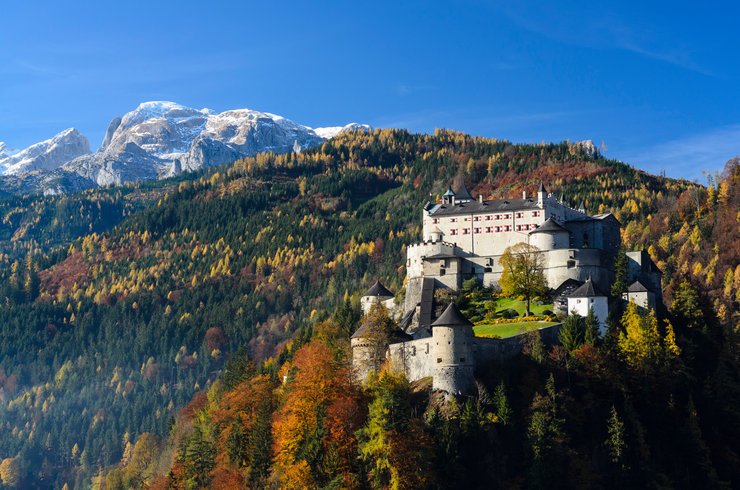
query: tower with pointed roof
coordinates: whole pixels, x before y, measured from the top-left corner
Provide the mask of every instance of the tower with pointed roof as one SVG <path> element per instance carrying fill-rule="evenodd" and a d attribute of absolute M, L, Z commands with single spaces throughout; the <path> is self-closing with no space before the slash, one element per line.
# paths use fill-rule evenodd
<path fill-rule="evenodd" d="M 432 341 L 435 353 L 435 365 L 433 379 L 433 389 L 444 391 L 452 395 L 470 395 L 475 392 L 473 348 L 474 336 L 472 325 L 452 302 L 437 320 L 432 323 Z"/>
<path fill-rule="evenodd" d="M 594 283 L 590 276 L 586 282 L 570 294 L 567 299 L 568 309 L 569 313 L 573 312 L 583 317 L 587 316 L 592 308 L 599 324 L 599 328 L 602 335 L 606 333 L 608 313 L 608 298 L 606 294 L 602 293 Z"/>
<path fill-rule="evenodd" d="M 379 303 L 383 304 L 389 311 L 389 313 L 392 313 L 395 307 L 394 294 L 385 287 L 377 278 L 376 280 L 363 296 L 362 296 L 360 301 L 363 314 L 366 315 L 370 310 L 374 304 Z"/>

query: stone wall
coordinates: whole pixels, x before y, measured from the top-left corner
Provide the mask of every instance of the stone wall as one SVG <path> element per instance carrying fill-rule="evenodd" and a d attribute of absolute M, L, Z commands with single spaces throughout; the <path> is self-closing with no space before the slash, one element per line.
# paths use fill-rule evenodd
<path fill-rule="evenodd" d="M 426 377 L 433 377 L 437 368 L 437 354 L 434 338 L 427 337 L 421 339 L 389 345 L 388 357 L 391 367 L 398 372 L 403 372 L 411 382 Z M 503 362 L 513 358 L 521 352 L 523 335 L 502 339 L 494 339 L 475 337 L 472 343 L 472 351 L 473 365 L 478 366 L 494 362 Z M 557 343 L 561 324 L 549 326 L 539 330 L 541 336 L 544 343 L 549 346 Z M 460 386 L 461 390 L 467 387 Z"/>

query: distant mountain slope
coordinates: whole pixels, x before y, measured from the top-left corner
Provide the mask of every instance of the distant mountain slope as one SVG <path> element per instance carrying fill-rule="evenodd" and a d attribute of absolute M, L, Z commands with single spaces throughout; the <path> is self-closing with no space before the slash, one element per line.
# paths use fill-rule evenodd
<path fill-rule="evenodd" d="M 3 143 L 0 149 L 0 168 L 8 175 L 23 175 L 35 171 L 54 170 L 77 157 L 90 153 L 89 143 L 86 137 L 74 128 L 64 130 L 48 140 L 33 145 L 23 150 L 7 154 L 3 151 L 5 147 Z"/>
<path fill-rule="evenodd" d="M 93 186 L 117 185 L 178 175 L 183 172 L 232 162 L 240 158 L 262 152 L 282 153 L 314 147 L 344 131 L 370 128 L 356 123 L 345 126 L 313 129 L 277 115 L 246 109 L 230 110 L 220 113 L 205 109 L 198 110 L 164 100 L 141 103 L 137 108 L 121 117 L 114 118 L 110 123 L 101 146 L 96 152 L 90 153 L 87 139 L 74 129 L 67 130 L 51 139 L 14 154 L 0 152 L 0 167 L 6 168 L 4 173 L 17 178 L 0 180 L 0 189 L 13 192 L 38 192 L 49 193 L 72 192 Z"/>

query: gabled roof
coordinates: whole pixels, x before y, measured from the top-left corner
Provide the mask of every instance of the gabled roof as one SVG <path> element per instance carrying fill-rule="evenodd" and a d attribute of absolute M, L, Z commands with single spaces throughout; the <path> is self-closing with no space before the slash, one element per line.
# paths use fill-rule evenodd
<path fill-rule="evenodd" d="M 530 231 L 529 234 L 548 232 L 567 232 L 569 231 L 559 224 L 551 217 L 546 220 L 543 224 L 534 230 Z"/>
<path fill-rule="evenodd" d="M 627 292 L 648 292 L 649 290 L 638 280 L 633 283 L 627 288 Z"/>
<path fill-rule="evenodd" d="M 473 327 L 472 323 L 461 313 L 454 303 L 451 303 L 445 310 L 439 318 L 432 323 L 431 327 L 450 326 Z"/>
<path fill-rule="evenodd" d="M 368 296 L 386 298 L 391 298 L 395 295 L 389 291 L 379 280 L 376 280 L 372 286 L 367 291 L 364 296 Z"/>
<path fill-rule="evenodd" d="M 596 286 L 593 282 L 591 278 L 589 277 L 586 282 L 570 294 L 569 297 L 575 298 L 580 297 L 580 298 L 589 297 L 606 297 Z"/>

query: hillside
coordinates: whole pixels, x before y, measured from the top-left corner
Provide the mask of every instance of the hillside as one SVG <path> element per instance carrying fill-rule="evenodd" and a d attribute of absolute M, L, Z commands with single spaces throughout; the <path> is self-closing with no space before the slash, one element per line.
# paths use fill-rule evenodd
<path fill-rule="evenodd" d="M 320 322 L 354 299 L 377 276 L 396 292 L 402 288 L 405 246 L 420 238 L 420 208 L 431 193 L 442 194 L 449 180 L 462 172 L 474 191 L 504 197 L 534 190 L 541 180 L 573 203 L 583 200 L 592 213 L 612 210 L 626 226 L 623 239 L 628 249 L 652 245 L 651 252 L 666 272 L 670 300 L 683 279 L 709 293 L 695 298 L 705 313 L 693 329 L 683 336 L 701 347 L 691 353 L 702 361 L 720 350 L 717 330 L 736 321 L 738 280 L 736 227 L 731 219 L 737 211 L 737 163 L 722 182 L 707 189 L 690 183 L 652 176 L 569 144 L 519 145 L 444 131 L 428 136 L 393 130 L 343 133 L 313 150 L 282 155 L 260 154 L 191 180 L 146 190 L 113 190 L 60 198 L 29 198 L 6 205 L 4 236 L 24 238 L 3 255 L 0 325 L 0 423 L 11 436 L 0 439 L 0 458 L 16 458 L 22 479 L 31 485 L 80 486 L 113 463 L 130 461 L 139 446 L 153 449 L 174 424 L 179 435 L 192 430 L 194 417 L 214 424 L 214 411 L 247 388 L 229 391 L 241 380 L 252 390 L 272 390 L 286 369 L 328 353 L 320 342 L 339 345 L 345 338 L 335 332 L 306 345 L 317 352 L 296 353 Z M 227 359 L 243 360 L 247 354 L 260 373 L 242 367 L 236 380 L 223 370 Z M 507 382 L 527 385 L 517 403 L 528 404 L 539 383 L 515 377 Z M 696 410 L 717 410 L 716 399 L 701 393 Z M 725 364 L 715 362 L 696 375 L 706 380 Z M 256 419 L 262 423 L 280 399 L 272 399 Z M 352 313 L 345 313 L 344 335 L 352 328 Z M 58 220 L 71 216 L 74 227 L 60 226 Z M 338 364 L 330 369 L 341 369 L 341 347 L 335 348 Z M 44 226 L 31 226 L 37 214 Z"/>

